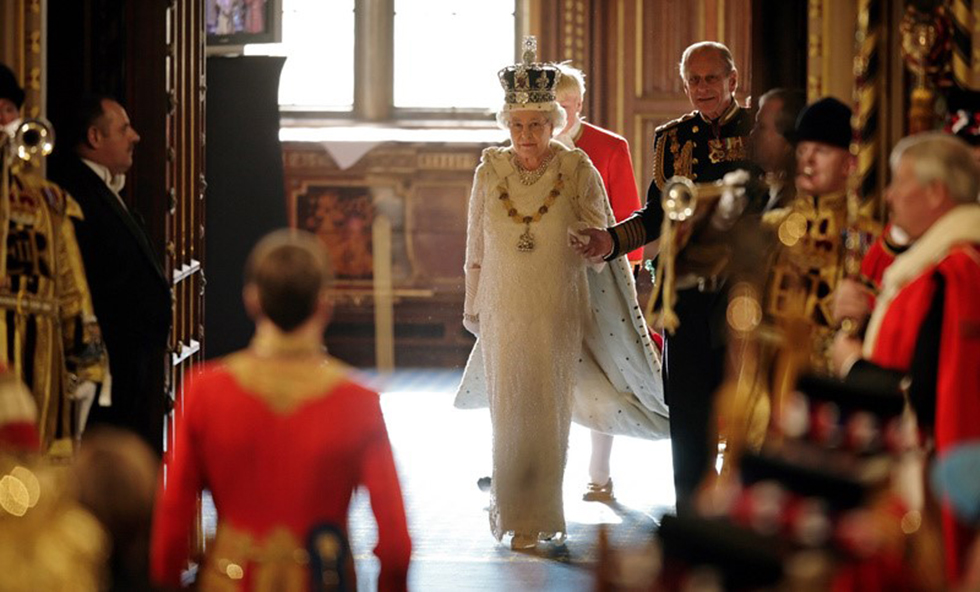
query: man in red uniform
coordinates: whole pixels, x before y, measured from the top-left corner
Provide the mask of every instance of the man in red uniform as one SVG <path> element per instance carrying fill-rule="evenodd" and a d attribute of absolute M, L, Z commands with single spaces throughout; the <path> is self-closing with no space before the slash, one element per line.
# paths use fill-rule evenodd
<path fill-rule="evenodd" d="M 405 591 L 411 547 L 400 486 L 377 394 L 353 382 L 348 367 L 326 355 L 321 339 L 331 314 L 329 256 L 314 236 L 296 231 L 279 231 L 260 241 L 247 262 L 244 296 L 247 310 L 256 323 L 256 333 L 249 347 L 208 365 L 201 373 L 191 376 L 183 397 L 167 479 L 156 506 L 151 549 L 151 572 L 156 583 L 175 586 L 188 559 L 188 543 L 200 490 L 210 488 L 219 518 L 215 540 L 197 576 L 200 590 L 307 590 L 311 582 L 347 578 L 344 589 L 354 590 L 353 569 L 324 552 L 345 548 L 349 505 L 353 491 L 360 485 L 367 487 L 378 526 L 379 592 Z"/>
<path fill-rule="evenodd" d="M 886 194 L 894 225 L 904 231 L 914 243 L 887 268 L 863 344 L 842 333 L 836 338 L 832 352 L 835 368 L 849 379 L 870 375 L 885 369 L 911 376 L 909 398 L 921 429 L 932 438 L 938 456 L 963 441 L 980 439 L 980 297 L 980 204 L 976 203 L 980 185 L 980 168 L 963 141 L 941 133 L 926 133 L 905 138 L 897 144 L 891 155 L 893 178 Z M 976 532 L 957 520 L 943 499 L 943 529 L 946 575 L 951 586 L 962 577 L 964 553 Z"/>
<path fill-rule="evenodd" d="M 563 62 L 559 66 L 562 76 L 556 87 L 556 100 L 567 112 L 567 124 L 556 139 L 568 146 L 581 149 L 586 153 L 600 174 L 616 221 L 621 222 L 641 208 L 628 141 L 621 136 L 584 120 L 581 115 L 586 88 L 584 72 Z M 642 261 L 644 249 L 638 248 L 628 253 L 628 260 L 635 265 Z"/>
<path fill-rule="evenodd" d="M 641 207 L 628 143 L 623 137 L 583 120 L 581 114 L 586 87 L 584 72 L 567 64 L 559 64 L 561 77 L 556 87 L 556 100 L 565 109 L 568 123 L 556 139 L 571 148 L 579 148 L 585 152 L 600 174 L 616 222 L 622 222 Z M 583 496 L 586 501 L 610 501 L 614 499 L 610 471 L 610 459 L 613 436 L 593 430 L 591 434 L 592 452 L 589 471 L 590 481 Z M 628 252 L 628 258 L 635 271 L 643 261 L 643 247 Z"/>

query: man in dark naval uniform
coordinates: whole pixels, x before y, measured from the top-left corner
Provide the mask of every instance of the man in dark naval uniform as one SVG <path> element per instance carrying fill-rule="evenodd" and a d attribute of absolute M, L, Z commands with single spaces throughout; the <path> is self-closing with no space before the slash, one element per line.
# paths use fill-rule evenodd
<path fill-rule="evenodd" d="M 739 106 L 734 97 L 738 76 L 731 53 L 723 44 L 701 41 L 684 50 L 680 66 L 686 94 L 696 110 L 657 128 L 655 135 L 654 179 L 648 190 L 646 205 L 623 222 L 604 230 L 588 228 L 589 244 L 581 251 L 583 256 L 613 258 L 659 238 L 664 215 L 661 202 L 661 192 L 666 181 L 673 176 L 683 176 L 696 183 L 715 181 L 738 169 L 755 170 L 750 162 L 747 141 L 754 122 L 748 110 Z M 713 414 L 713 395 L 723 380 L 726 330 L 725 313 L 727 302 L 723 273 L 706 273 L 683 265 L 686 256 L 697 250 L 700 235 L 727 231 L 740 212 L 718 208 L 694 227 L 691 240 L 678 256 L 676 313 L 680 323 L 675 333 L 667 337 L 665 350 L 666 390 L 669 404 L 675 489 L 678 511 L 690 508 L 696 488 L 713 467 L 717 454 L 717 429 Z"/>

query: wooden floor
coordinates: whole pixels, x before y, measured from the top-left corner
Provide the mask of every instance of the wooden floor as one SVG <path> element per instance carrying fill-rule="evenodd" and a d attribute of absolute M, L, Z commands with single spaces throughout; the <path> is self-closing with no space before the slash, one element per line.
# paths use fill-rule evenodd
<path fill-rule="evenodd" d="M 487 509 L 488 495 L 477 488 L 477 478 L 491 473 L 489 412 L 454 410 L 451 399 L 461 372 L 436 370 L 407 370 L 385 377 L 368 374 L 368 379 L 382 394 L 382 404 L 403 487 L 414 549 L 410 580 L 412 591 L 484 591 L 488 592 L 567 591 L 592 590 L 598 526 L 606 523 L 614 547 L 636 551 L 646 543 L 660 516 L 674 507 L 669 441 L 652 442 L 618 437 L 613 447 L 612 470 L 618 502 L 606 505 L 580 500 L 586 484 L 590 447 L 589 431 L 573 424 L 565 477 L 564 500 L 569 536 L 566 546 L 541 549 L 534 553 L 516 553 L 510 550 L 506 539 L 500 544 L 490 534 Z M 375 525 L 366 494 L 358 493 L 351 513 L 351 534 L 361 591 L 375 590 L 377 563 L 371 552 L 376 539 Z"/>
<path fill-rule="evenodd" d="M 611 467 L 617 501 L 609 504 L 581 501 L 588 478 L 590 438 L 588 430 L 572 424 L 564 485 L 564 510 L 569 534 L 565 545 L 540 548 L 532 553 L 510 551 L 508 539 L 498 543 L 490 533 L 487 508 L 488 494 L 479 490 L 476 480 L 491 473 L 491 430 L 488 410 L 456 410 L 451 403 L 462 372 L 442 370 L 401 370 L 387 376 L 365 373 L 362 379 L 381 393 L 381 401 L 402 485 L 413 544 L 410 590 L 429 592 L 482 592 L 587 591 L 593 589 L 599 525 L 607 525 L 611 545 L 626 555 L 638 555 L 637 566 L 649 555 L 650 534 L 663 514 L 673 510 L 674 498 L 669 440 L 654 442 L 620 437 L 614 442 Z M 376 527 L 366 492 L 358 491 L 351 509 L 350 536 L 356 563 L 359 592 L 375 591 L 378 563 L 371 551 L 376 542 Z M 208 496 L 204 495 L 204 533 L 213 534 L 217 516 Z"/>

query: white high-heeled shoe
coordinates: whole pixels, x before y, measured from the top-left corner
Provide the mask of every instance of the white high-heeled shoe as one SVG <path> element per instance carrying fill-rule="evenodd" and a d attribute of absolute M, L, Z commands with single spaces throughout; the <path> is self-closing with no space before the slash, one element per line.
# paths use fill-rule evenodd
<path fill-rule="evenodd" d="M 589 483 L 587 486 L 587 490 L 583 496 L 583 501 L 589 501 L 610 502 L 615 500 L 615 497 L 613 493 L 613 483 L 611 478 L 603 485 Z"/>

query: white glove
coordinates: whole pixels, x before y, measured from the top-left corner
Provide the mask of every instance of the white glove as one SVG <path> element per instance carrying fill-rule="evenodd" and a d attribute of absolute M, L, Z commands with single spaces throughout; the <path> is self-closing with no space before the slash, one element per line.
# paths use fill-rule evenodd
<path fill-rule="evenodd" d="M 5 125 L 2 126 L 3 132 L 7 134 L 10 138 L 14 138 L 18 129 L 23 121 L 24 120 L 19 117 Z"/>
<path fill-rule="evenodd" d="M 72 397 L 77 403 L 77 418 L 76 416 L 79 434 L 84 431 L 88 416 L 97 394 L 97 384 L 91 381 L 84 381 L 77 385 Z"/>
<path fill-rule="evenodd" d="M 479 282 L 481 270 L 479 267 L 470 267 L 465 270 L 465 284 L 464 315 L 463 323 L 464 327 L 474 335 L 478 335 L 479 331 L 479 309 L 477 305 L 477 298 Z"/>
<path fill-rule="evenodd" d="M 568 245 L 580 253 L 591 241 L 591 237 L 582 231 L 589 226 L 582 221 L 578 221 L 567 228 L 568 237 L 567 238 Z M 610 248 L 610 251 L 601 256 L 591 257 L 586 257 L 586 262 L 596 273 L 600 273 L 606 264 L 605 257 L 612 252 Z"/>
<path fill-rule="evenodd" d="M 751 177 L 748 171 L 740 169 L 725 175 L 722 180 L 725 189 L 720 198 L 719 202 L 712 215 L 710 223 L 717 230 L 723 231 L 731 229 L 742 213 L 747 205 L 748 201 L 745 190 L 745 186 Z"/>

